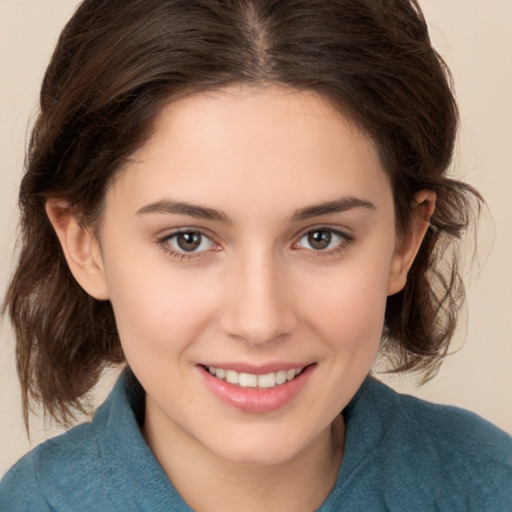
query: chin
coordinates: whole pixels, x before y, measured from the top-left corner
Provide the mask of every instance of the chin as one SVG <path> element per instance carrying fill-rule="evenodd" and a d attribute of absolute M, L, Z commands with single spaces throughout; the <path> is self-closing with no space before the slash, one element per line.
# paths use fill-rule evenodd
<path fill-rule="evenodd" d="M 221 446 L 211 446 L 210 450 L 226 461 L 236 465 L 252 467 L 264 467 L 275 466 L 286 463 L 301 455 L 314 442 L 307 433 L 302 436 L 297 431 L 293 437 L 290 436 L 291 426 L 278 433 L 273 429 L 260 428 L 258 433 L 248 431 L 248 429 L 236 436 L 232 436 L 226 439 Z"/>
<path fill-rule="evenodd" d="M 219 454 L 226 460 L 239 466 L 256 467 L 266 467 L 277 466 L 288 462 L 296 457 L 300 451 L 300 447 L 282 447 L 267 446 L 263 447 L 242 447 L 238 450 L 231 449 L 227 452 Z"/>

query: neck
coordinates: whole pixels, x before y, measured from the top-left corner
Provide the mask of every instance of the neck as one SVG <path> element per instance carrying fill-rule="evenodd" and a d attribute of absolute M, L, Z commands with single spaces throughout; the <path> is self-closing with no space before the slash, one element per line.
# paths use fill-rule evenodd
<path fill-rule="evenodd" d="M 233 463 L 217 456 L 195 441 L 185 438 L 179 428 L 173 428 L 163 434 L 149 415 L 142 431 L 151 449 L 176 489 L 191 508 L 198 512 L 227 512 L 243 510 L 247 512 L 266 510 L 279 510 L 283 512 L 311 511 L 319 508 L 335 485 L 338 471 L 342 460 L 345 429 L 341 414 L 335 421 L 292 459 L 277 464 L 267 465 L 252 465 Z"/>

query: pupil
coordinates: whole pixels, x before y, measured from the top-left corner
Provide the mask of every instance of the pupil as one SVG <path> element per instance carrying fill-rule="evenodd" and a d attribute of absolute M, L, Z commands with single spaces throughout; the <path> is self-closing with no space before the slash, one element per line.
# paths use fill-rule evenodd
<path fill-rule="evenodd" d="M 329 245 L 332 237 L 330 232 L 326 230 L 320 230 L 309 233 L 308 237 L 308 241 L 313 248 L 320 250 L 326 249 Z"/>
<path fill-rule="evenodd" d="M 186 232 L 177 234 L 177 241 L 178 245 L 182 250 L 190 252 L 196 250 L 200 246 L 201 242 L 202 235 L 197 232 Z"/>

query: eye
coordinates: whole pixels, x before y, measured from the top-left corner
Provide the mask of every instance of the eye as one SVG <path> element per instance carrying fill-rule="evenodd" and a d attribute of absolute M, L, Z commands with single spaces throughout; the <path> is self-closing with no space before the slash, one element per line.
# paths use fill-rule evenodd
<path fill-rule="evenodd" d="M 348 235 L 332 228 L 324 227 L 310 230 L 303 235 L 295 245 L 297 247 L 303 249 L 308 249 L 316 251 L 329 251 L 342 248 L 342 246 L 346 245 L 351 239 Z"/>
<path fill-rule="evenodd" d="M 213 249 L 216 245 L 210 238 L 200 231 L 188 230 L 181 230 L 173 233 L 160 240 L 160 243 L 165 244 L 167 250 L 174 254 L 187 255 L 185 254 L 200 253 Z"/>

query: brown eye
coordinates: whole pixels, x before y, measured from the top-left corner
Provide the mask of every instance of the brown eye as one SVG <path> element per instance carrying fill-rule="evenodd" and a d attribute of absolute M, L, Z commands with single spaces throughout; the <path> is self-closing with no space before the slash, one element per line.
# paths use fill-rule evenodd
<path fill-rule="evenodd" d="M 308 242 L 311 247 L 316 250 L 324 250 L 328 248 L 332 240 L 332 233 L 328 230 L 317 230 L 307 233 Z"/>
<path fill-rule="evenodd" d="M 201 231 L 186 228 L 182 228 L 171 233 L 163 237 L 157 241 L 160 246 L 166 253 L 180 262 L 185 262 L 189 260 L 205 256 L 209 253 L 216 252 L 220 249 L 219 245 L 206 234 Z"/>
<path fill-rule="evenodd" d="M 201 245 L 203 237 L 202 233 L 196 232 L 181 232 L 176 235 L 176 242 L 179 248 L 186 252 L 192 252 L 197 250 Z"/>
<path fill-rule="evenodd" d="M 297 248 L 318 252 L 324 252 L 329 253 L 336 249 L 340 249 L 351 242 L 352 238 L 351 236 L 334 228 L 324 227 L 319 227 L 305 232 L 299 240 L 293 245 Z"/>

